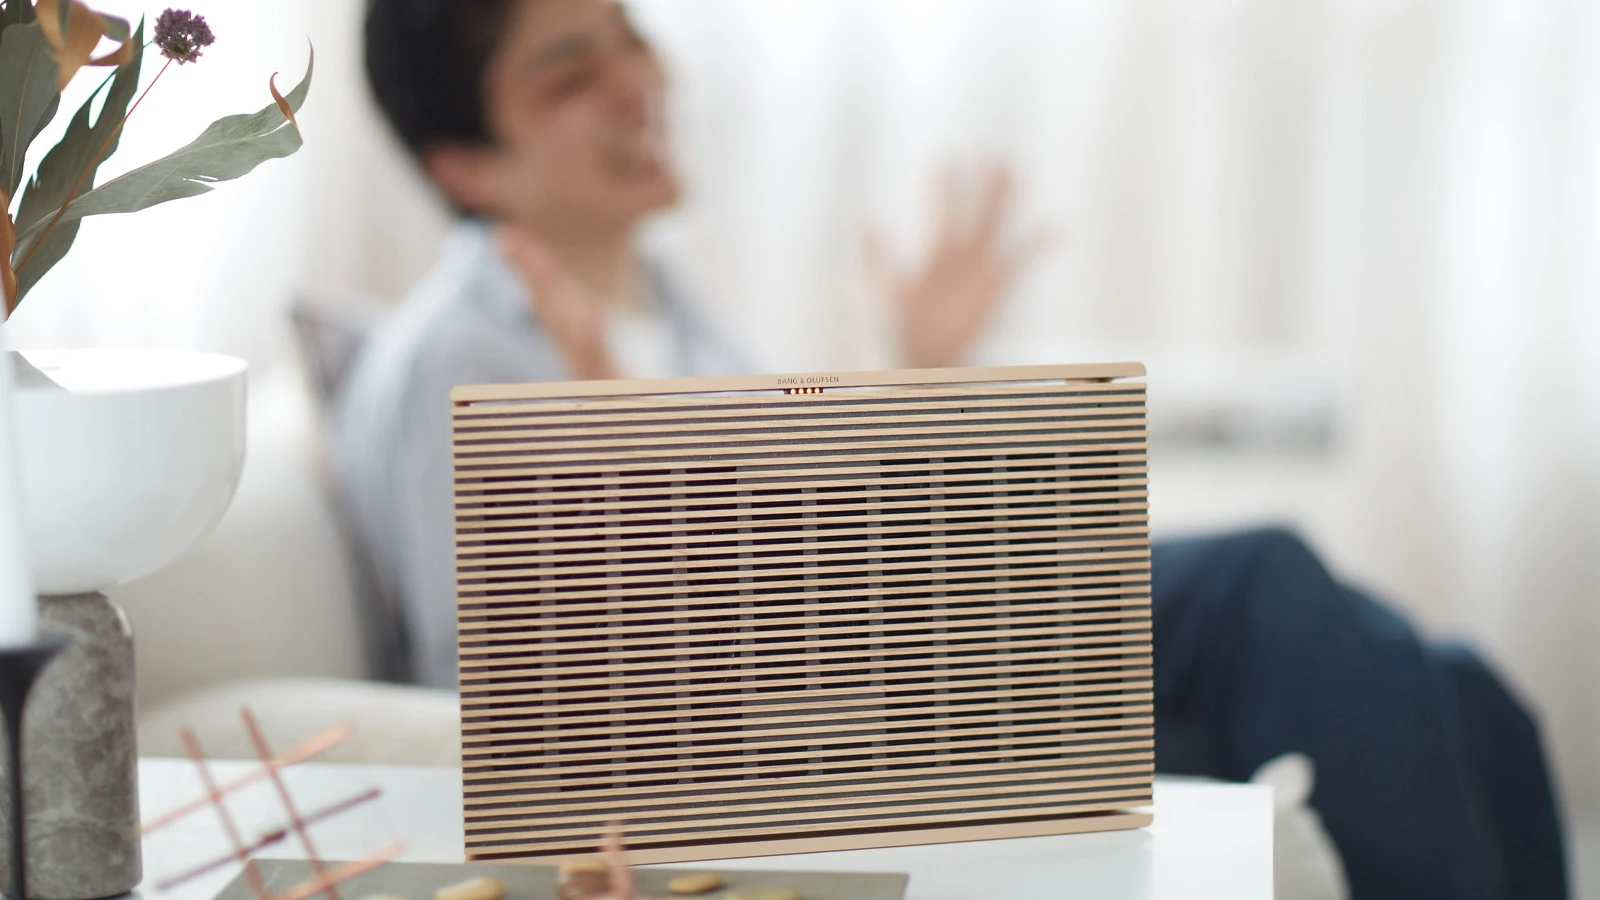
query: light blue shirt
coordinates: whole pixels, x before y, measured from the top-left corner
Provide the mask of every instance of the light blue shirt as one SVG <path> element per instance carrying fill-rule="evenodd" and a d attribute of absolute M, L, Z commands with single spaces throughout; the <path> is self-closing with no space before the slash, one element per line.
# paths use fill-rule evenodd
<path fill-rule="evenodd" d="M 527 288 L 494 248 L 489 230 L 481 224 L 462 224 L 450 238 L 438 265 L 365 345 L 343 397 L 336 423 L 335 451 L 346 497 L 378 579 L 397 595 L 410 638 L 412 670 L 419 683 L 443 688 L 457 684 L 456 611 L 450 389 L 460 385 L 554 381 L 569 378 L 555 345 L 535 321 Z M 657 267 L 647 265 L 652 305 L 668 324 L 675 375 L 735 374 L 747 370 L 679 297 Z"/>

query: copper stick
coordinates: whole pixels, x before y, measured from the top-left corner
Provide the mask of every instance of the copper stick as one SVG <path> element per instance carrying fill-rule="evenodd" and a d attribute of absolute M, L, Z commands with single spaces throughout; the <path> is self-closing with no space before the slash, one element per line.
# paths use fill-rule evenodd
<path fill-rule="evenodd" d="M 304 817 L 303 822 L 308 825 L 325 820 L 380 796 L 382 791 L 376 787 L 363 793 L 316 811 Z M 193 879 L 236 861 L 235 855 L 226 855 L 180 875 L 171 876 L 155 885 L 159 891 L 165 891 L 182 885 Z M 245 850 L 252 855 L 265 848 L 281 842 L 287 838 L 289 829 L 279 828 L 267 834 Z"/>
<path fill-rule="evenodd" d="M 234 846 L 237 859 L 244 864 L 244 870 L 253 891 L 260 900 L 271 900 L 260 872 L 254 865 L 224 800 L 224 795 L 217 787 L 195 735 L 190 729 L 180 729 L 180 737 L 197 768 L 200 777 L 207 791 L 210 804 L 214 806 L 222 822 L 230 842 Z"/>
<path fill-rule="evenodd" d="M 286 767 L 310 760 L 332 749 L 350 738 L 355 730 L 347 723 L 339 723 L 313 736 L 290 750 L 276 760 L 278 767 Z M 202 798 L 168 812 L 141 825 L 141 835 L 148 834 L 207 807 L 212 802 L 207 798 Z M 223 794 L 228 794 L 262 779 L 268 773 L 263 769 L 256 769 L 223 785 L 220 789 Z"/>
<path fill-rule="evenodd" d="M 240 714 L 261 761 L 285 809 L 289 813 L 290 828 L 298 835 L 310 861 L 315 876 L 322 879 L 326 874 L 326 869 L 318 853 L 304 821 L 300 817 L 278 767 L 273 759 L 271 749 L 252 712 L 246 707 L 241 707 Z M 326 891 L 328 900 L 340 900 L 336 885 L 330 882 Z"/>

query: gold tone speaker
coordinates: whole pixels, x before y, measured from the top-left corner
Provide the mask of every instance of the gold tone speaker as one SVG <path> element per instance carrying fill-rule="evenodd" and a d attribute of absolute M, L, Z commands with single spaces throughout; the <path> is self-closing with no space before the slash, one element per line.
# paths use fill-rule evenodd
<path fill-rule="evenodd" d="M 1151 803 L 1153 736 L 1145 384 L 1141 364 L 1117 364 L 481 386 L 455 389 L 453 410 L 466 857 L 476 860 L 561 857 L 594 852 L 608 821 L 622 822 L 635 861 L 678 861 L 1142 827 L 1151 816 L 1127 809 Z"/>

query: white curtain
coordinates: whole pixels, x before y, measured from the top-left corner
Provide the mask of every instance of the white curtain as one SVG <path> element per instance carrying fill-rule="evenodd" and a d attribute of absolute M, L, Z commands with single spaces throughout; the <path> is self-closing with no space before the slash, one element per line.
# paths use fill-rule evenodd
<path fill-rule="evenodd" d="M 1154 501 L 1158 526 L 1193 527 L 1271 515 L 1307 530 L 1343 573 L 1375 588 L 1435 630 L 1465 632 L 1488 648 L 1539 706 L 1570 798 L 1600 798 L 1600 668 L 1593 648 L 1600 637 L 1600 91 L 1600 11 L 1593 4 L 1507 0 L 876 0 L 704 0 L 637 3 L 675 65 L 684 151 L 695 191 L 666 243 L 761 361 L 780 368 L 848 366 L 885 358 L 859 285 L 857 234 L 866 222 L 885 223 L 912 255 L 924 230 L 928 182 L 944 160 L 1009 159 L 1027 188 L 1019 220 L 1065 232 L 1066 244 L 1021 286 L 982 356 L 1008 362 L 1141 356 L 1151 361 L 1154 396 L 1188 394 L 1196 383 L 1251 393 L 1280 380 L 1288 393 L 1326 390 L 1334 399 L 1334 440 L 1316 454 L 1158 452 Z"/>
<path fill-rule="evenodd" d="M 1540 708 L 1570 798 L 1600 801 L 1600 512 L 1600 7 L 1572 0 L 633 0 L 676 76 L 675 109 L 690 198 L 649 236 L 750 356 L 772 370 L 887 364 L 884 317 L 861 282 L 858 238 L 868 224 L 882 225 L 906 258 L 925 236 L 930 180 L 944 161 L 1009 160 L 1024 186 L 1018 226 L 1050 225 L 1058 248 L 1023 281 L 980 355 L 991 362 L 1146 358 L 1156 399 L 1249 395 L 1271 410 L 1309 404 L 1332 416 L 1332 438 L 1301 448 L 1157 449 L 1154 513 L 1171 530 L 1278 516 L 1306 530 L 1340 570 L 1406 607 L 1430 629 L 1464 631 L 1489 649 Z M 360 76 L 359 0 L 241 3 L 197 0 L 220 36 L 200 66 L 172 72 L 129 130 L 124 164 L 188 139 L 210 115 L 265 102 L 264 72 L 298 75 L 307 31 L 318 45 L 318 80 L 303 116 L 308 150 L 204 199 L 86 227 L 76 254 L 31 297 L 12 326 L 12 343 L 189 345 L 242 353 L 263 369 L 289 358 L 282 310 L 297 285 L 397 297 L 426 267 L 446 222 L 372 114 Z"/>

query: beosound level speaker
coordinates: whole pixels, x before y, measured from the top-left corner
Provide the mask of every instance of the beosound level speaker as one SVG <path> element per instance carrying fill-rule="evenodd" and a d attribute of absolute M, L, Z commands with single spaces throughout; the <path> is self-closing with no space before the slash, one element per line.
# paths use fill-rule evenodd
<path fill-rule="evenodd" d="M 455 389 L 453 409 L 466 855 L 472 860 L 555 858 L 594 852 L 608 821 L 621 822 L 635 861 L 675 861 L 1142 827 L 1151 816 L 1126 809 L 1151 803 L 1153 739 L 1145 388 L 1138 363 L 483 386 Z"/>

